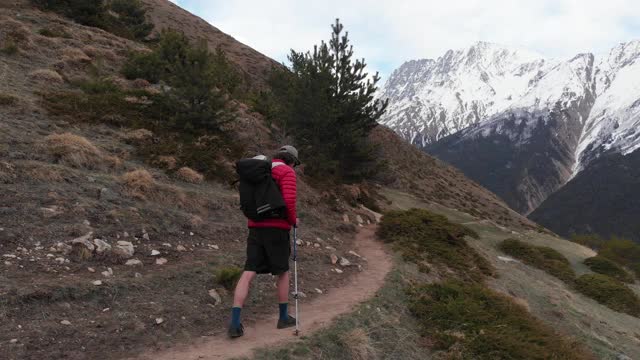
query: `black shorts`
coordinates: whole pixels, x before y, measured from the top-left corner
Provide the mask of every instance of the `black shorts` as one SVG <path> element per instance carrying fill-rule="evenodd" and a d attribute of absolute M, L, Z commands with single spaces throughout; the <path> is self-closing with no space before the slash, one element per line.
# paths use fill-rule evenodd
<path fill-rule="evenodd" d="M 245 271 L 252 271 L 261 274 L 265 274 L 270 273 L 274 275 L 279 275 L 289 271 L 289 258 L 291 254 L 289 231 L 275 228 L 250 228 L 247 243 L 247 257 L 245 265 Z"/>

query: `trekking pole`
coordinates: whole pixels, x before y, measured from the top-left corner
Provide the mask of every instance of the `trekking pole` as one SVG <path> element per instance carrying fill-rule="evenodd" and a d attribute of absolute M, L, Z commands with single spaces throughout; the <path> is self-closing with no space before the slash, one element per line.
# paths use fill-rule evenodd
<path fill-rule="evenodd" d="M 295 317 L 296 321 L 294 334 L 297 336 L 299 335 L 299 319 L 298 300 L 299 296 L 298 295 L 298 287 L 297 264 L 297 227 L 298 226 L 294 225 L 293 230 L 294 237 L 293 242 L 293 250 L 294 272 L 294 288 L 295 310 Z"/>

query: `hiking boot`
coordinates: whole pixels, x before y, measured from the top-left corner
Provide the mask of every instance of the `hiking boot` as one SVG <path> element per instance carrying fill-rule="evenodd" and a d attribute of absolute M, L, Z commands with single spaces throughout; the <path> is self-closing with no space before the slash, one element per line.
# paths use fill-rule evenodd
<path fill-rule="evenodd" d="M 289 315 L 287 319 L 285 320 L 279 319 L 277 325 L 277 329 L 283 329 L 293 327 L 296 325 L 296 319 L 293 317 Z"/>
<path fill-rule="evenodd" d="M 244 328 L 242 324 L 241 323 L 239 327 L 230 327 L 228 331 L 228 336 L 231 338 L 236 338 L 240 337 L 244 335 Z"/>

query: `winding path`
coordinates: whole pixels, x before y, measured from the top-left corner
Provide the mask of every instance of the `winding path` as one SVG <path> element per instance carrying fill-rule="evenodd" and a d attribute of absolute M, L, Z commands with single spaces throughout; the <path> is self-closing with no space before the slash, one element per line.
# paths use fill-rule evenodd
<path fill-rule="evenodd" d="M 391 257 L 386 253 L 382 244 L 375 239 L 375 226 L 369 226 L 360 229 L 356 237 L 355 244 L 356 252 L 367 259 L 368 264 L 363 271 L 352 276 L 345 286 L 332 289 L 326 295 L 318 297 L 309 303 L 301 304 L 300 310 L 301 316 L 301 335 L 308 335 L 328 325 L 338 316 L 352 311 L 354 307 L 373 296 L 383 284 L 386 276 L 392 267 Z M 280 345 L 295 339 L 292 329 L 280 330 L 275 329 L 275 319 L 264 319 L 256 322 L 254 326 L 245 328 L 245 336 L 234 341 L 222 336 L 201 339 L 195 343 L 161 352 L 150 352 L 138 358 L 138 360 L 215 360 L 251 356 L 255 350 L 263 347 Z"/>

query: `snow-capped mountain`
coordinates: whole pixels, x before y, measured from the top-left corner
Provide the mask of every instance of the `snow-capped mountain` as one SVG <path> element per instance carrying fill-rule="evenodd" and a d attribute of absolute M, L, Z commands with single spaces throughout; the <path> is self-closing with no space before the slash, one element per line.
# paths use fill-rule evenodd
<path fill-rule="evenodd" d="M 567 59 L 547 59 L 535 53 L 482 42 L 462 50 L 451 50 L 438 59 L 409 61 L 393 72 L 380 93 L 380 98 L 390 98 L 389 108 L 381 123 L 390 127 L 412 143 L 451 163 L 502 197 L 517 210 L 527 214 L 602 154 L 613 151 L 629 154 L 640 147 L 640 131 L 635 131 L 640 123 L 640 41 L 618 45 L 606 55 L 583 54 Z"/>

